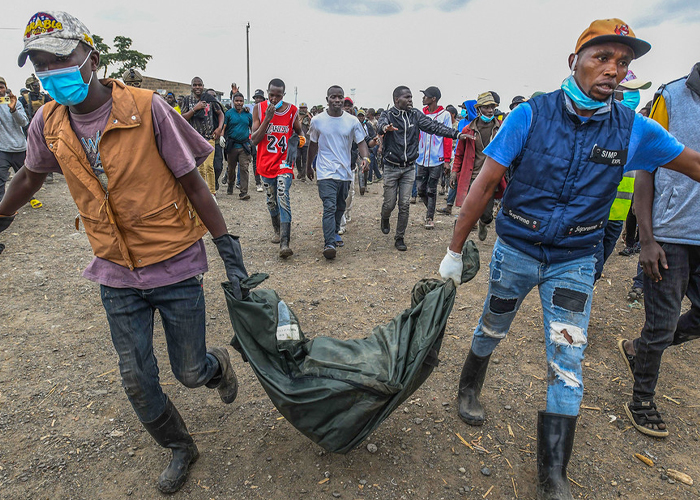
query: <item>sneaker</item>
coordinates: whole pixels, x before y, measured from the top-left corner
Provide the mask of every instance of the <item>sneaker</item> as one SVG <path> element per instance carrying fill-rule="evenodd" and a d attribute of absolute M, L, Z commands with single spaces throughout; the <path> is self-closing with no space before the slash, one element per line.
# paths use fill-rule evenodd
<path fill-rule="evenodd" d="M 335 247 L 331 245 L 326 245 L 328 246 L 325 246 L 323 251 L 323 255 L 327 260 L 331 260 L 335 258 L 336 256 L 336 249 Z"/>
<path fill-rule="evenodd" d="M 368 180 L 367 183 L 369 185 L 373 184 L 373 181 L 372 180 Z"/>
<path fill-rule="evenodd" d="M 488 233 L 488 226 L 485 224 L 480 220 L 478 222 L 478 237 L 480 241 L 484 241 L 487 237 Z"/>
<path fill-rule="evenodd" d="M 381 221 L 381 230 L 383 234 L 389 234 L 390 230 L 390 222 L 388 218 L 386 219 L 382 218 Z"/>
<path fill-rule="evenodd" d="M 406 251 L 407 247 L 405 243 L 403 238 L 396 238 L 395 243 L 395 248 L 400 251 Z"/>
<path fill-rule="evenodd" d="M 634 248 L 632 247 L 626 247 L 618 253 L 620 254 L 618 255 L 626 256 L 630 256 L 634 254 Z"/>
<path fill-rule="evenodd" d="M 236 189 L 240 189 L 240 187 L 241 187 L 239 183 L 236 183 L 235 186 Z"/>
<path fill-rule="evenodd" d="M 443 215 L 452 215 L 452 205 L 447 205 L 446 207 L 437 209 L 436 212 L 437 212 Z"/>
<path fill-rule="evenodd" d="M 248 193 L 242 194 L 243 193 L 239 194 L 239 199 L 242 200 L 248 200 L 250 199 L 250 195 Z"/>
<path fill-rule="evenodd" d="M 342 235 L 346 233 L 346 227 L 341 227 L 338 231 L 337 235 Z"/>
<path fill-rule="evenodd" d="M 634 253 L 639 254 L 641 251 L 641 246 L 640 242 L 636 242 L 633 247 L 633 249 Z"/>
<path fill-rule="evenodd" d="M 227 172 L 224 172 L 224 174 L 220 180 L 220 182 L 222 185 L 226 185 L 228 182 L 228 176 Z"/>
<path fill-rule="evenodd" d="M 426 230 L 431 230 L 435 228 L 434 222 L 433 219 L 429 218 L 426 218 L 424 226 Z"/>
<path fill-rule="evenodd" d="M 410 200 L 410 204 L 416 204 L 417 198 L 418 197 L 411 197 Z"/>
<path fill-rule="evenodd" d="M 335 237 L 335 241 L 336 247 L 342 247 L 344 246 L 344 242 L 339 234 L 336 234 Z"/>
<path fill-rule="evenodd" d="M 258 184 L 257 186 L 256 184 L 256 191 L 259 192 L 263 192 L 263 188 L 262 185 Z"/>

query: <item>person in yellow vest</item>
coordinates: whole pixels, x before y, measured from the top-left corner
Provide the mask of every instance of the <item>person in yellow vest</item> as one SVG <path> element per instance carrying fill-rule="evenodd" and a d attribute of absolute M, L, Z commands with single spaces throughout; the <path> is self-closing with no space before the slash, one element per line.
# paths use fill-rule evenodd
<path fill-rule="evenodd" d="M 168 104 L 179 114 L 181 114 L 181 109 L 173 92 L 168 92 L 166 95 L 165 99 Z"/>
<path fill-rule="evenodd" d="M 46 11 L 33 15 L 27 26 L 18 65 L 23 66 L 29 56 L 43 86 L 55 100 L 40 108 L 29 128 L 27 157 L 0 204 L 0 231 L 7 229 L 20 207 L 40 188 L 48 172 L 62 172 L 79 212 L 81 220 L 95 256 L 83 275 L 99 284 L 113 343 L 118 355 L 123 387 L 141 423 L 160 446 L 171 449 L 173 458 L 158 479 L 158 488 L 165 493 L 175 492 L 184 484 L 189 468 L 200 454 L 177 409 L 163 391 L 158 378 L 159 369 L 153 350 L 153 316 L 157 308 L 162 319 L 172 372 L 184 386 L 216 388 L 223 403 L 232 403 L 239 388 L 226 348 L 207 348 L 205 340 L 206 315 L 203 292 L 203 275 L 208 269 L 203 237 L 208 230 L 221 256 L 235 296 L 242 297 L 240 280 L 247 277 L 238 240 L 227 232 L 226 223 L 197 168 L 210 154 L 213 148 L 162 99 L 149 90 L 129 87 L 114 79 L 97 80 L 100 58 L 89 30 L 76 18 L 66 12 Z"/>
<path fill-rule="evenodd" d="M 596 255 L 596 270 L 595 279 L 599 280 L 602 275 L 604 264 L 612 253 L 622 232 L 625 221 L 631 208 L 634 189 L 635 170 L 625 173 L 618 187 L 617 194 L 611 208 L 602 243 L 598 248 Z M 650 88 L 652 82 L 639 80 L 634 73 L 630 70 L 614 92 L 615 99 L 635 111 L 640 101 L 640 91 Z"/>

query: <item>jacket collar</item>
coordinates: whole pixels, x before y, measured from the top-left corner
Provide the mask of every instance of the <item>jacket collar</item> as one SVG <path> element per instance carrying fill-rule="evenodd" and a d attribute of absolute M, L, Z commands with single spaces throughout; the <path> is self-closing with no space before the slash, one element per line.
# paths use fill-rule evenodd
<path fill-rule="evenodd" d="M 430 113 L 428 105 L 423 108 L 423 113 L 427 115 L 432 114 L 438 114 L 444 110 L 445 108 L 442 106 L 438 106 L 436 110 L 433 112 L 431 112 Z"/>
<path fill-rule="evenodd" d="M 696 63 L 688 76 L 686 81 L 686 85 L 692 92 L 698 96 L 700 96 L 700 63 Z"/>
<path fill-rule="evenodd" d="M 612 104 L 612 96 L 606 101 L 606 105 L 596 110 L 594 114 L 585 121 L 601 121 L 607 119 L 610 115 Z M 584 122 L 579 115 L 575 112 L 572 100 L 561 89 L 560 91 L 564 99 L 564 104 L 566 111 L 571 118 L 580 122 Z"/>
<path fill-rule="evenodd" d="M 141 125 L 141 117 L 134 99 L 132 93 L 137 92 L 147 92 L 151 93 L 152 91 L 125 86 L 122 82 L 112 79 L 99 80 L 104 85 L 112 88 L 112 109 L 105 132 L 112 128 L 126 128 Z"/>

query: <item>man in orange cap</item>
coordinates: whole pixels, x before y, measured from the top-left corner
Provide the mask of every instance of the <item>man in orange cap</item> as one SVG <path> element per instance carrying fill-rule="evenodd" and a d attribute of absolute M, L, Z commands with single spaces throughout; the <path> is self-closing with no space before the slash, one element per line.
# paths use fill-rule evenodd
<path fill-rule="evenodd" d="M 626 75 L 631 62 L 651 49 L 647 42 L 637 39 L 630 26 L 618 19 L 596 20 L 581 34 L 568 61 L 571 74 L 563 82 L 560 90 L 535 97 L 515 108 L 485 151 L 486 159 L 463 204 L 448 251 L 440 266 L 440 274 L 459 283 L 462 269 L 460 252 L 469 233 L 508 168 L 511 176 L 496 223 L 498 238 L 493 251 L 488 295 L 459 381 L 459 416 L 470 425 L 483 425 L 485 414 L 479 398 L 491 353 L 506 335 L 522 301 L 532 288 L 538 287 L 542 306 L 548 373 L 546 411 L 539 411 L 537 447 L 538 499 L 572 499 L 566 470 L 572 451 L 577 417 L 583 392 L 581 364 L 586 346 L 595 272 L 595 254 L 601 242 L 608 215 L 624 172 L 641 169 L 651 171 L 661 167 L 676 170 L 700 182 L 700 154 L 683 146 L 664 129 L 613 99 L 613 92 Z"/>

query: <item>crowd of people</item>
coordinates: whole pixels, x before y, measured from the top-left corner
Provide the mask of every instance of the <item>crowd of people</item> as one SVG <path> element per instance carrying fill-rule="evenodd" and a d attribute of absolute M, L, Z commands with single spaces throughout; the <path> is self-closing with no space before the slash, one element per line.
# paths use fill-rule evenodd
<path fill-rule="evenodd" d="M 0 81 L 0 231 L 5 230 L 52 173 L 64 175 L 95 255 L 83 276 L 99 283 L 126 394 L 142 424 L 160 446 L 172 449 L 172 460 L 157 482 L 161 492 L 177 492 L 199 452 L 180 415 L 159 384 L 157 363 L 152 351 L 153 311 L 160 310 L 174 375 L 184 386 L 216 388 L 224 404 L 234 402 L 239 387 L 226 348 L 206 348 L 201 280 L 208 267 L 202 236 L 210 232 L 238 300 L 247 295 L 241 243 L 229 233 L 216 199 L 223 191 L 249 203 L 251 183 L 264 192 L 271 223 L 271 242 L 278 245 L 281 260 L 292 257 L 290 188 L 297 182 L 315 182 L 323 209 L 321 253 L 328 261 L 337 258 L 350 220 L 356 185 L 362 196 L 370 183 L 383 183 L 378 232 L 388 236 L 394 223 L 394 248 L 405 251 L 410 206 L 420 199 L 425 208 L 424 229 L 433 230 L 436 213 L 450 217 L 459 208 L 451 241 L 439 268 L 441 277 L 461 284 L 463 246 L 472 230 L 484 242 L 494 219 L 497 237 L 490 263 L 488 292 L 458 383 L 459 417 L 468 425 L 481 426 L 488 416 L 479 398 L 492 353 L 509 330 L 526 295 L 538 286 L 543 311 L 548 383 L 546 404 L 537 421 L 537 490 L 539 499 L 572 499 L 567 473 L 583 391 L 582 366 L 595 282 L 625 229 L 624 255 L 640 254 L 640 267 L 629 296 L 644 301 L 646 321 L 637 339 L 619 339 L 618 350 L 634 381 L 633 397 L 623 406 L 633 426 L 646 436 L 665 437 L 669 432 L 653 399 L 664 349 L 699 337 L 700 321 L 700 238 L 695 215 L 700 204 L 700 63 L 686 76 L 661 86 L 654 99 L 638 111 L 641 91 L 652 84 L 637 78 L 628 66 L 652 48 L 619 19 L 596 20 L 581 34 L 568 61 L 571 72 L 557 91 L 514 97 L 505 113 L 496 91 L 484 91 L 458 105 L 443 107 L 438 86 L 422 89 L 422 108 L 414 107 L 410 88 L 397 86 L 388 109 L 359 108 L 338 84 L 329 86 L 322 106 L 285 102 L 286 82 L 276 77 L 248 103 L 233 83 L 228 107 L 195 76 L 188 96 L 158 95 L 141 88 L 142 75 L 129 69 L 120 81 L 95 78 L 100 59 L 88 28 L 66 12 L 39 12 L 27 24 L 20 66 L 29 58 L 35 70 L 18 98 Z M 681 300 L 689 298 L 691 308 L 681 316 Z M 437 208 L 439 195 L 446 195 L 445 207 Z M 6 191 L 10 168 L 16 172 Z"/>

